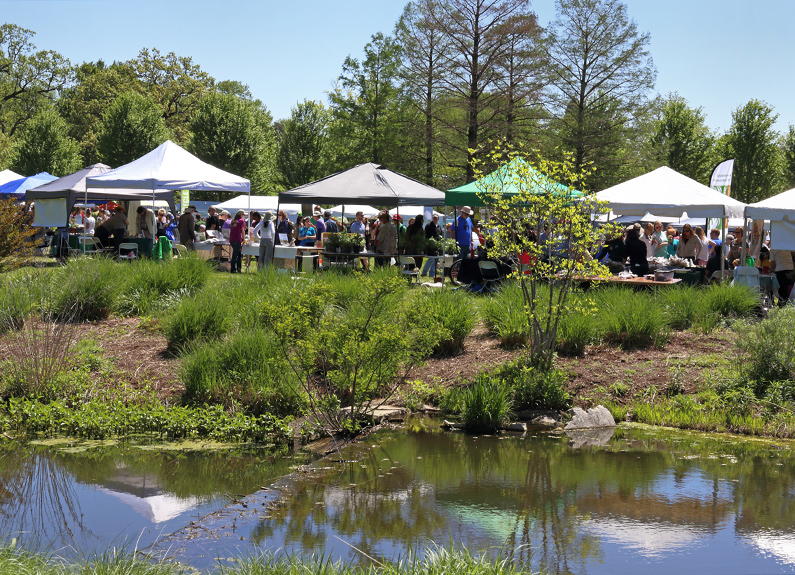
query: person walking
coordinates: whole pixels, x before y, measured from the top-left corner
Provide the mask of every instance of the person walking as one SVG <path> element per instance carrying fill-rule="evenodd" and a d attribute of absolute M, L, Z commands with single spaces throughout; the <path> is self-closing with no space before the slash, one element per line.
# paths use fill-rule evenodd
<path fill-rule="evenodd" d="M 193 212 L 193 207 L 189 206 L 183 214 L 179 217 L 177 229 L 179 233 L 180 243 L 185 246 L 188 250 L 193 251 L 194 249 L 194 241 L 196 240 L 195 223 Z"/>

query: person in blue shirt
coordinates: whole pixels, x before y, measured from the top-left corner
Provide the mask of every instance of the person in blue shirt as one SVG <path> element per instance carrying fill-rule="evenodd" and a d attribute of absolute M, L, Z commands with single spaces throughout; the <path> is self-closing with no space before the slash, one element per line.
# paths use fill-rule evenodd
<path fill-rule="evenodd" d="M 454 229 L 456 242 L 459 246 L 461 257 L 465 257 L 471 252 L 472 234 L 472 222 L 470 218 L 473 213 L 472 209 L 468 206 L 464 206 L 461 210 L 460 215 L 456 220 Z"/>

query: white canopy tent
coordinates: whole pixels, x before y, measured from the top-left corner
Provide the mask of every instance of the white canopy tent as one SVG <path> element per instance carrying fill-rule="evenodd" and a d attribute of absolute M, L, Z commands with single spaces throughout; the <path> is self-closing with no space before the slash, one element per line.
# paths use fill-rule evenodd
<path fill-rule="evenodd" d="M 278 209 L 283 209 L 290 220 L 294 221 L 297 215 L 301 210 L 300 204 L 283 204 L 279 205 L 278 196 L 257 196 L 241 195 L 224 202 L 212 205 L 218 209 L 226 210 L 233 214 L 238 210 L 242 209 L 248 211 L 258 211 L 261 215 L 266 211 L 270 211 L 276 214 Z"/>
<path fill-rule="evenodd" d="M 250 181 L 215 167 L 200 160 L 173 142 L 168 140 L 149 153 L 125 165 L 96 176 L 90 176 L 85 180 L 89 193 L 92 188 L 150 190 L 154 202 L 157 191 L 167 190 L 224 191 L 238 192 L 250 194 Z"/>
<path fill-rule="evenodd" d="M 791 250 L 795 249 L 795 189 L 791 189 L 761 201 L 746 206 L 744 216 L 744 225 L 748 219 L 770 220 L 771 248 Z M 746 255 L 742 253 L 743 260 Z"/>
<path fill-rule="evenodd" d="M 664 216 L 682 218 L 685 212 L 689 218 L 742 218 L 745 204 L 695 181 L 667 167 L 662 167 L 653 171 L 604 190 L 596 194 L 596 200 L 607 203 L 607 208 L 625 216 L 635 215 L 642 216 L 650 212 L 659 217 Z"/>
<path fill-rule="evenodd" d="M 23 178 L 23 176 L 14 172 L 9 169 L 4 170 L 0 171 L 0 185 L 16 180 Z"/>
<path fill-rule="evenodd" d="M 399 213 L 406 222 L 410 218 L 419 215 L 423 215 L 424 219 L 432 211 L 432 215 L 436 215 L 440 217 L 444 217 L 444 214 L 435 210 L 427 206 L 420 206 L 410 205 L 408 206 L 401 206 L 397 208 L 389 210 L 390 215 L 393 216 Z"/>
<path fill-rule="evenodd" d="M 370 205 L 357 205 L 359 204 L 343 205 L 341 204 L 322 211 L 329 211 L 333 217 L 337 218 L 341 217 L 354 218 L 357 212 L 362 211 L 365 218 L 371 218 L 376 217 L 380 210 Z"/>

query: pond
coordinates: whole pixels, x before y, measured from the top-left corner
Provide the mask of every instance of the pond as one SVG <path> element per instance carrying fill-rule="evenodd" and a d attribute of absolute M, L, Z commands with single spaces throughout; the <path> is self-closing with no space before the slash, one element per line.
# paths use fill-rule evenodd
<path fill-rule="evenodd" d="M 403 430 L 383 430 L 272 483 L 304 462 L 301 456 L 246 449 L 172 452 L 125 446 L 64 450 L 38 446 L 3 451 L 0 463 L 3 485 L 0 509 L 5 534 L 25 530 L 40 541 L 91 549 L 131 540 L 141 549 L 157 541 L 149 551 L 154 556 L 167 555 L 204 569 L 217 565 L 217 558 L 262 551 L 312 553 L 367 563 L 369 558 L 390 559 L 434 545 L 463 545 L 472 550 L 512 556 L 532 569 L 553 573 L 669 573 L 677 571 L 786 573 L 795 571 L 795 464 L 790 443 L 630 426 L 596 438 L 603 446 L 560 434 L 480 436 L 441 432 L 436 423 L 418 419 Z"/>
<path fill-rule="evenodd" d="M 6 539 L 16 538 L 29 547 L 54 551 L 68 559 L 106 550 L 110 547 L 143 548 L 188 523 L 258 490 L 310 460 L 307 454 L 275 453 L 265 448 L 212 445 L 170 444 L 162 445 L 139 443 L 49 441 L 24 445 L 14 443 L 0 445 L 0 531 Z"/>

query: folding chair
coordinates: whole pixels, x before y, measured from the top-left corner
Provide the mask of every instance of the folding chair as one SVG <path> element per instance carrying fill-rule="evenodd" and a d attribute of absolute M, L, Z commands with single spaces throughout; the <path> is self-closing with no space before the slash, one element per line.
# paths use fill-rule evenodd
<path fill-rule="evenodd" d="M 478 267 L 484 282 L 484 289 L 489 289 L 494 285 L 499 282 L 502 278 L 500 274 L 499 269 L 496 263 L 492 261 L 478 261 Z"/>
<path fill-rule="evenodd" d="M 80 246 L 80 251 L 84 254 L 96 254 L 101 253 L 102 247 L 100 240 L 98 238 L 91 236 L 84 237 L 80 236 L 78 239 Z"/>
<path fill-rule="evenodd" d="M 121 243 L 119 246 L 118 258 L 121 260 L 133 260 L 138 258 L 138 244 L 134 243 Z"/>
<path fill-rule="evenodd" d="M 409 283 L 414 279 L 418 285 L 420 282 L 420 272 L 416 268 L 416 262 L 413 257 L 403 256 L 398 256 L 398 264 L 401 270 L 401 275 L 408 278 Z"/>
<path fill-rule="evenodd" d="M 183 258 L 188 257 L 189 253 L 186 247 L 182 244 L 172 243 L 172 251 L 175 252 L 175 257 L 179 258 Z"/>

